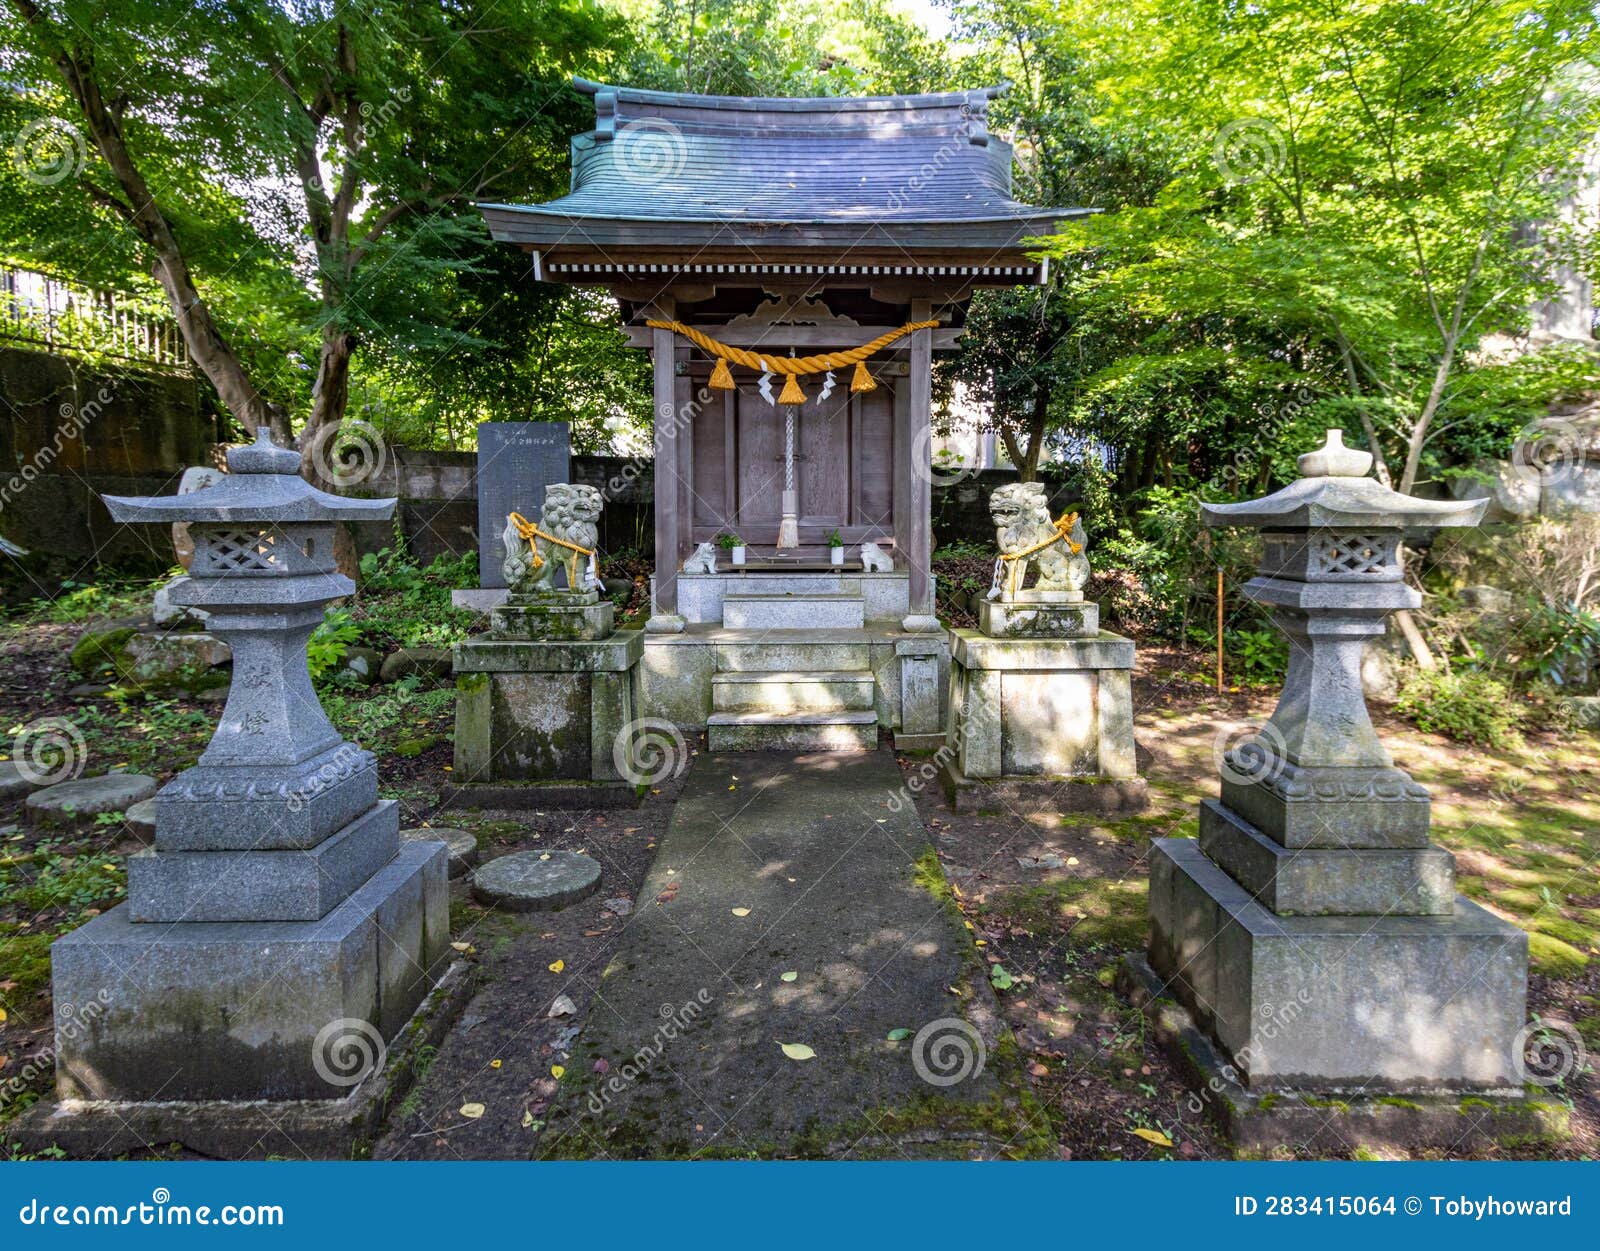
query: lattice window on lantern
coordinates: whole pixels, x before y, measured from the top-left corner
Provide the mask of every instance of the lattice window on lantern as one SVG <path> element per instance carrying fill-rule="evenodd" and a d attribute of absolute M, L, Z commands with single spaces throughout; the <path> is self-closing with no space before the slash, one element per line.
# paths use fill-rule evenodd
<path fill-rule="evenodd" d="M 1313 536 L 1310 575 L 1336 579 L 1393 578 L 1398 572 L 1398 535 L 1347 533 L 1325 533 Z"/>
<path fill-rule="evenodd" d="M 282 568 L 282 555 L 277 548 L 276 535 L 272 531 L 217 528 L 199 532 L 191 572 L 217 576 L 279 572 Z"/>

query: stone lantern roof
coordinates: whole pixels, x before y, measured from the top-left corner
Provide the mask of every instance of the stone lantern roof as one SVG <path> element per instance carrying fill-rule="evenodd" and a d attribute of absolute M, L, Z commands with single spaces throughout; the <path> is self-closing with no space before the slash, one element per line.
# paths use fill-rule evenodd
<path fill-rule="evenodd" d="M 318 489 L 299 476 L 300 454 L 274 445 L 267 427 L 259 430 L 254 444 L 230 449 L 227 459 L 230 472 L 218 483 L 187 495 L 148 497 L 102 497 L 114 521 L 129 523 L 170 523 L 174 522 L 283 524 L 387 520 L 393 515 L 395 499 L 356 499 L 337 496 Z"/>
<path fill-rule="evenodd" d="M 1203 520 L 1210 527 L 1236 526 L 1268 530 L 1338 529 L 1391 530 L 1411 528 L 1471 527 L 1479 523 L 1488 501 L 1427 500 L 1397 492 L 1367 476 L 1373 462 L 1371 453 L 1344 447 L 1342 430 L 1328 430 L 1323 448 L 1297 458 L 1303 477 L 1267 497 L 1231 504 L 1202 503 Z"/>

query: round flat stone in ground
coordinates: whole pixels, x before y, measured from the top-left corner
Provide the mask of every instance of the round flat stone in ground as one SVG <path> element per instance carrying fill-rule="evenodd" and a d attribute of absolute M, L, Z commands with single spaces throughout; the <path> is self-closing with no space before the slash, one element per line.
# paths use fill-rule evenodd
<path fill-rule="evenodd" d="M 40 788 L 40 783 L 36 781 L 14 761 L 0 761 L 0 800 L 21 797 Z"/>
<path fill-rule="evenodd" d="M 577 853 L 527 851 L 500 857 L 477 869 L 472 876 L 472 892 L 480 902 L 513 911 L 556 910 L 583 899 L 595 892 L 600 882 L 601 872 L 598 862 Z"/>
<path fill-rule="evenodd" d="M 131 773 L 112 773 L 96 777 L 82 778 L 46 787 L 29 796 L 24 805 L 27 816 L 33 825 L 44 827 L 85 826 L 92 825 L 96 816 L 109 812 L 123 812 L 134 805 L 155 795 L 159 785 L 153 777 Z"/>
<path fill-rule="evenodd" d="M 402 839 L 416 841 L 443 841 L 449 850 L 448 875 L 453 879 L 461 876 L 479 860 L 479 851 L 475 836 L 468 831 L 456 828 L 415 827 L 401 830 Z"/>

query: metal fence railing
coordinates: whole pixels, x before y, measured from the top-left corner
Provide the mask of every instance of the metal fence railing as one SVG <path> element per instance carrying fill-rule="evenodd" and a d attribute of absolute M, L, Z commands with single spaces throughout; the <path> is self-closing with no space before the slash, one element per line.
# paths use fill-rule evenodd
<path fill-rule="evenodd" d="M 188 349 L 174 320 L 151 309 L 150 301 L 126 292 L 86 286 L 27 269 L 0 264 L 0 342 L 13 341 L 37 345 L 58 353 L 98 356 L 176 372 L 192 372 Z"/>

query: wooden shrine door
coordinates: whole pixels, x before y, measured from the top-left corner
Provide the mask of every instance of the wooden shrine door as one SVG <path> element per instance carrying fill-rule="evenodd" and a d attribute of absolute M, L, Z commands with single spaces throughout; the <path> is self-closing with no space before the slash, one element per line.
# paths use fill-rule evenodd
<path fill-rule="evenodd" d="M 826 402 L 816 399 L 821 379 L 806 378 L 807 403 L 797 411 L 795 475 L 801 545 L 819 547 L 836 528 L 849 545 L 893 535 L 894 431 L 894 390 L 883 380 L 874 391 L 853 395 L 848 391 L 848 371 L 840 371 L 841 381 Z M 693 429 L 693 538 L 696 543 L 714 539 L 721 531 L 734 530 L 751 545 L 770 547 L 776 544 L 784 486 L 784 425 L 789 408 L 768 404 L 752 381 L 741 377 L 736 392 L 710 392 L 713 398 L 696 416 Z M 774 394 L 782 379 L 773 379 Z"/>

